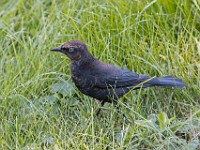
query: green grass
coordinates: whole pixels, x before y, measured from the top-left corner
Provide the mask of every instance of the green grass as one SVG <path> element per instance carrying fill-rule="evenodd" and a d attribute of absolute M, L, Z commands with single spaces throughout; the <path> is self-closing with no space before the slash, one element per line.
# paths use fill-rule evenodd
<path fill-rule="evenodd" d="M 26 1 L 0 0 L 0 104 L 0 149 L 96 149 L 199 149 L 200 137 L 200 36 L 200 2 L 196 0 L 163 0 L 145 1 L 130 0 L 126 2 L 121 0 L 103 0 L 95 1 L 67 0 L 59 1 L 32 0 Z M 64 55 L 50 52 L 51 49 L 70 39 L 80 39 L 86 43 L 91 53 L 100 60 L 122 66 L 140 73 L 145 73 L 153 76 L 172 75 L 182 78 L 188 86 L 183 89 L 178 89 L 154 87 L 130 92 L 119 100 L 119 111 L 111 104 L 106 104 L 98 118 L 94 120 L 93 115 L 100 106 L 98 101 L 84 95 L 77 90 L 70 78 L 69 61 Z"/>

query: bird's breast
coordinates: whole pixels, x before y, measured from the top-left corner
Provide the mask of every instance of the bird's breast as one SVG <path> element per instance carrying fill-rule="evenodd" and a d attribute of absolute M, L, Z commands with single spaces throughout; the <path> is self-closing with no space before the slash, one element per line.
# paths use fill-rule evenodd
<path fill-rule="evenodd" d="M 89 73 L 82 70 L 71 70 L 72 78 L 73 81 L 78 89 L 85 94 L 89 94 L 87 93 L 93 88 L 94 84 L 94 80 L 93 78 Z"/>

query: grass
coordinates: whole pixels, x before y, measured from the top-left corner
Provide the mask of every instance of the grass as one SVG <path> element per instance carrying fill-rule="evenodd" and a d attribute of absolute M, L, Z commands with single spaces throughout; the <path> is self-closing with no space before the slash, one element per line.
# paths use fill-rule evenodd
<path fill-rule="evenodd" d="M 163 0 L 125 1 L 120 0 L 98 1 L 61 0 L 57 1 L 33 0 L 28 1 L 22 0 L 15 1 L 9 0 L 1 0 L 0 5 L 0 89 L 0 149 L 109 149 L 198 149 L 200 141 L 200 92 L 200 9 L 198 0 Z M 170 74 L 182 78 L 188 86 L 183 89 L 176 89 L 155 87 L 130 92 L 119 100 L 119 111 L 111 104 L 106 104 L 97 120 L 92 116 L 100 106 L 99 102 L 80 93 L 70 79 L 69 60 L 64 55 L 52 53 L 49 50 L 70 39 L 80 39 L 86 43 L 91 53 L 101 60 L 133 70 L 139 73 L 145 73 L 155 77 Z"/>

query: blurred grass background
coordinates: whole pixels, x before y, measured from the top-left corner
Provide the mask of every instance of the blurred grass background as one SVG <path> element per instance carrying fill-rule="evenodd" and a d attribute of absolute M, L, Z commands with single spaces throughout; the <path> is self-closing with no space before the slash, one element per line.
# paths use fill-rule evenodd
<path fill-rule="evenodd" d="M 109 149 L 198 149 L 200 141 L 200 91 L 200 2 L 196 0 L 179 0 L 175 1 L 169 0 L 145 0 L 141 1 L 135 0 L 102 0 L 98 1 L 92 0 L 87 1 L 75 0 L 53 0 L 49 1 L 41 0 L 0 0 L 0 7 L 0 114 L 0 149 Z M 112 104 L 106 104 L 97 120 L 92 116 L 100 106 L 99 102 L 80 93 L 71 81 L 69 66 L 70 61 L 62 54 L 51 53 L 49 50 L 70 39 L 79 39 L 86 43 L 90 52 L 100 60 L 130 69 L 139 73 L 145 73 L 153 76 L 172 75 L 182 78 L 188 86 L 183 89 L 176 89 L 155 87 L 136 91 L 132 91 L 119 100 L 120 110 L 116 110 Z"/>

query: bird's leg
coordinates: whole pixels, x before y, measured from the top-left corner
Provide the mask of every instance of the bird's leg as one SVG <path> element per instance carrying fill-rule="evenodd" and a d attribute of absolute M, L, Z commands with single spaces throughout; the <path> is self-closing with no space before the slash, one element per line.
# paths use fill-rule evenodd
<path fill-rule="evenodd" d="M 105 101 L 101 101 L 101 106 L 98 110 L 95 116 L 95 117 L 98 116 L 101 110 L 101 109 L 105 103 Z"/>

